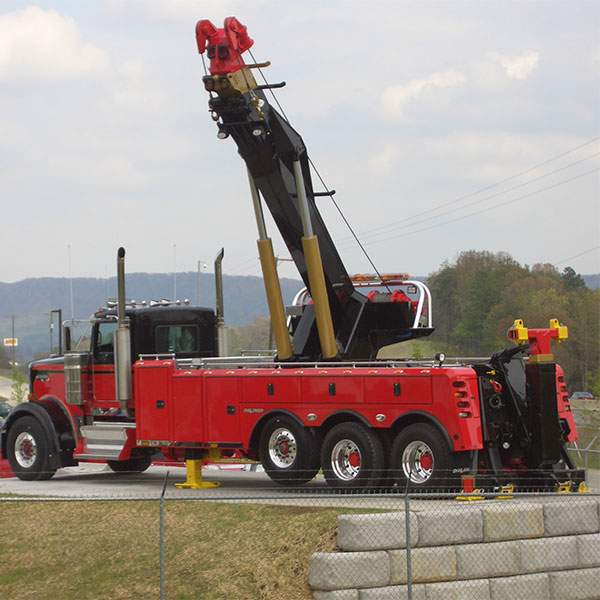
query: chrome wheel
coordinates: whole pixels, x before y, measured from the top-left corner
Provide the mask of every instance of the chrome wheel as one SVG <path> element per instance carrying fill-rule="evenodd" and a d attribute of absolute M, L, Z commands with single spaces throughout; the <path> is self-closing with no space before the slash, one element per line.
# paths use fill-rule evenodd
<path fill-rule="evenodd" d="M 296 440 L 291 431 L 286 428 L 281 427 L 274 430 L 269 437 L 268 448 L 269 457 L 273 465 L 281 469 L 289 468 L 295 462 L 297 455 L 297 445 Z"/>
<path fill-rule="evenodd" d="M 336 443 L 331 452 L 331 467 L 336 477 L 345 481 L 350 481 L 356 478 L 360 472 L 362 458 L 360 450 L 358 446 L 353 440 L 347 439 L 343 439 Z"/>
<path fill-rule="evenodd" d="M 35 438 L 28 432 L 22 432 L 15 438 L 14 451 L 15 459 L 20 466 L 24 468 L 31 468 L 35 463 L 37 456 L 37 444 Z"/>
<path fill-rule="evenodd" d="M 431 477 L 433 473 L 434 463 L 434 456 L 432 450 L 425 442 L 419 441 L 413 441 L 406 446 L 402 455 L 402 467 L 405 477 L 410 479 L 411 483 L 422 484 L 428 481 Z"/>

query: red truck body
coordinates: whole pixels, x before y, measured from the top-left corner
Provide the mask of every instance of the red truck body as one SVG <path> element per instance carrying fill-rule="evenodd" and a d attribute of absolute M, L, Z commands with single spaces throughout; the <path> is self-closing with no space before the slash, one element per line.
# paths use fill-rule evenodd
<path fill-rule="evenodd" d="M 65 381 L 62 360 L 35 363 L 32 372 L 32 403 L 59 408 L 68 419 L 74 442 L 73 461 L 102 460 L 100 456 L 95 458 L 79 428 L 84 422 L 110 423 L 123 426 L 123 441 L 117 459 L 126 462 L 139 448 L 160 450 L 165 459 L 183 462 L 191 449 L 205 450 L 219 448 L 221 455 L 260 459 L 258 446 L 262 426 L 278 415 L 289 415 L 307 428 L 311 428 L 323 435 L 339 422 L 357 421 L 390 437 L 412 423 L 429 423 L 442 432 L 455 459 L 456 472 L 469 472 L 471 452 L 484 449 L 478 375 L 471 366 L 412 365 L 398 361 L 383 361 L 366 364 L 241 365 L 232 363 L 230 368 L 214 367 L 187 359 L 164 359 L 157 357 L 137 361 L 133 367 L 133 412 L 136 421 L 124 423 L 113 415 L 120 409 L 115 397 L 114 368 L 109 365 L 93 365 L 81 374 L 85 394 L 81 406 L 65 402 Z M 576 427 L 568 403 L 562 370 L 558 366 L 556 385 L 559 418 L 568 425 L 564 441 L 576 440 Z"/>

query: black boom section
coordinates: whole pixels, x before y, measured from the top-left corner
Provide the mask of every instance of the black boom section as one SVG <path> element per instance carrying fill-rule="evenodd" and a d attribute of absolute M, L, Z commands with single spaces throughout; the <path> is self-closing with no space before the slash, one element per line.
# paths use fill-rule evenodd
<path fill-rule="evenodd" d="M 304 252 L 302 247 L 303 227 L 298 205 L 293 166 L 294 161 L 300 161 L 313 231 L 318 239 L 326 287 L 338 349 L 338 357 L 349 359 L 373 359 L 382 346 L 430 334 L 432 329 L 420 327 L 413 329 L 413 318 L 403 303 L 372 303 L 355 288 L 316 205 L 306 147 L 301 137 L 286 120 L 270 105 L 262 91 L 257 89 L 246 93 L 212 96 L 208 104 L 214 119 L 218 121 L 219 137 L 232 137 L 284 240 L 292 258 L 307 288 L 311 292 Z M 319 358 L 320 352 L 314 312 L 309 304 L 304 310 L 294 330 L 294 353 L 297 358 Z"/>
<path fill-rule="evenodd" d="M 211 106 L 222 118 L 221 130 L 225 130 L 234 140 L 277 226 L 306 287 L 311 291 L 302 244 L 303 229 L 298 207 L 292 161 L 299 160 L 302 168 L 311 221 L 314 233 L 318 237 L 326 285 L 336 337 L 342 354 L 347 355 L 350 348 L 357 318 L 367 298 L 355 290 L 346 269 L 316 205 L 306 148 L 301 137 L 277 111 L 269 104 L 261 91 L 256 91 L 254 101 L 248 94 L 236 97 L 211 99 Z M 299 327 L 294 342 L 295 354 L 307 356 L 318 356 L 319 348 L 312 311 L 308 311 L 305 316 L 303 326 Z M 256 99 L 263 101 L 259 112 L 256 108 Z"/>

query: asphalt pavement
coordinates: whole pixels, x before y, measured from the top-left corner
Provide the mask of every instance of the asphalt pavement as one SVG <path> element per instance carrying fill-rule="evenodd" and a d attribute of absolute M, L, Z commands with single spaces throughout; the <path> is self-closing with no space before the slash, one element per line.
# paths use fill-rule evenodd
<path fill-rule="evenodd" d="M 36 497 L 70 499 L 100 499 L 157 500 L 165 489 L 165 498 L 172 500 L 200 499 L 223 502 L 241 502 L 294 505 L 327 506 L 404 510 L 404 501 L 402 493 L 374 494 L 359 494 L 333 495 L 321 475 L 302 488 L 292 489 L 274 484 L 264 472 L 249 471 L 249 466 L 206 467 L 203 471 L 204 481 L 219 482 L 220 488 L 193 490 L 175 488 L 175 483 L 185 482 L 185 469 L 178 467 L 153 466 L 142 474 L 116 474 L 105 465 L 88 463 L 80 466 L 61 469 L 50 481 L 32 482 L 22 481 L 16 478 L 0 479 L 0 494 L 12 497 Z M 588 480 L 593 492 L 600 493 L 600 471 L 590 470 Z M 411 509 L 416 510 L 449 500 L 431 499 L 411 501 Z M 531 501 L 533 496 L 523 496 L 523 500 Z"/>

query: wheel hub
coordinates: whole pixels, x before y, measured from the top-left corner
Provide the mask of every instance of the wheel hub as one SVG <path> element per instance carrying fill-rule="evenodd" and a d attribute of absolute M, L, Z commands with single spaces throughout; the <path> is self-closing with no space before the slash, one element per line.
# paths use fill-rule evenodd
<path fill-rule="evenodd" d="M 361 469 L 362 456 L 359 447 L 353 440 L 343 439 L 336 443 L 331 452 L 331 464 L 333 471 L 337 478 L 346 481 L 354 480 L 359 474 Z"/>
<path fill-rule="evenodd" d="M 28 432 L 22 432 L 16 437 L 14 451 L 16 461 L 22 468 L 31 468 L 35 462 L 37 455 L 37 446 L 35 438 Z"/>
<path fill-rule="evenodd" d="M 434 456 L 432 450 L 425 442 L 419 441 L 413 441 L 405 447 L 402 457 L 402 466 L 405 477 L 409 479 L 413 483 L 422 484 L 429 480 L 433 474 L 434 464 Z"/>
<path fill-rule="evenodd" d="M 297 446 L 295 438 L 291 431 L 285 428 L 277 428 L 270 435 L 268 447 L 269 457 L 272 463 L 277 467 L 283 469 L 289 468 L 296 461 L 297 451 Z"/>

